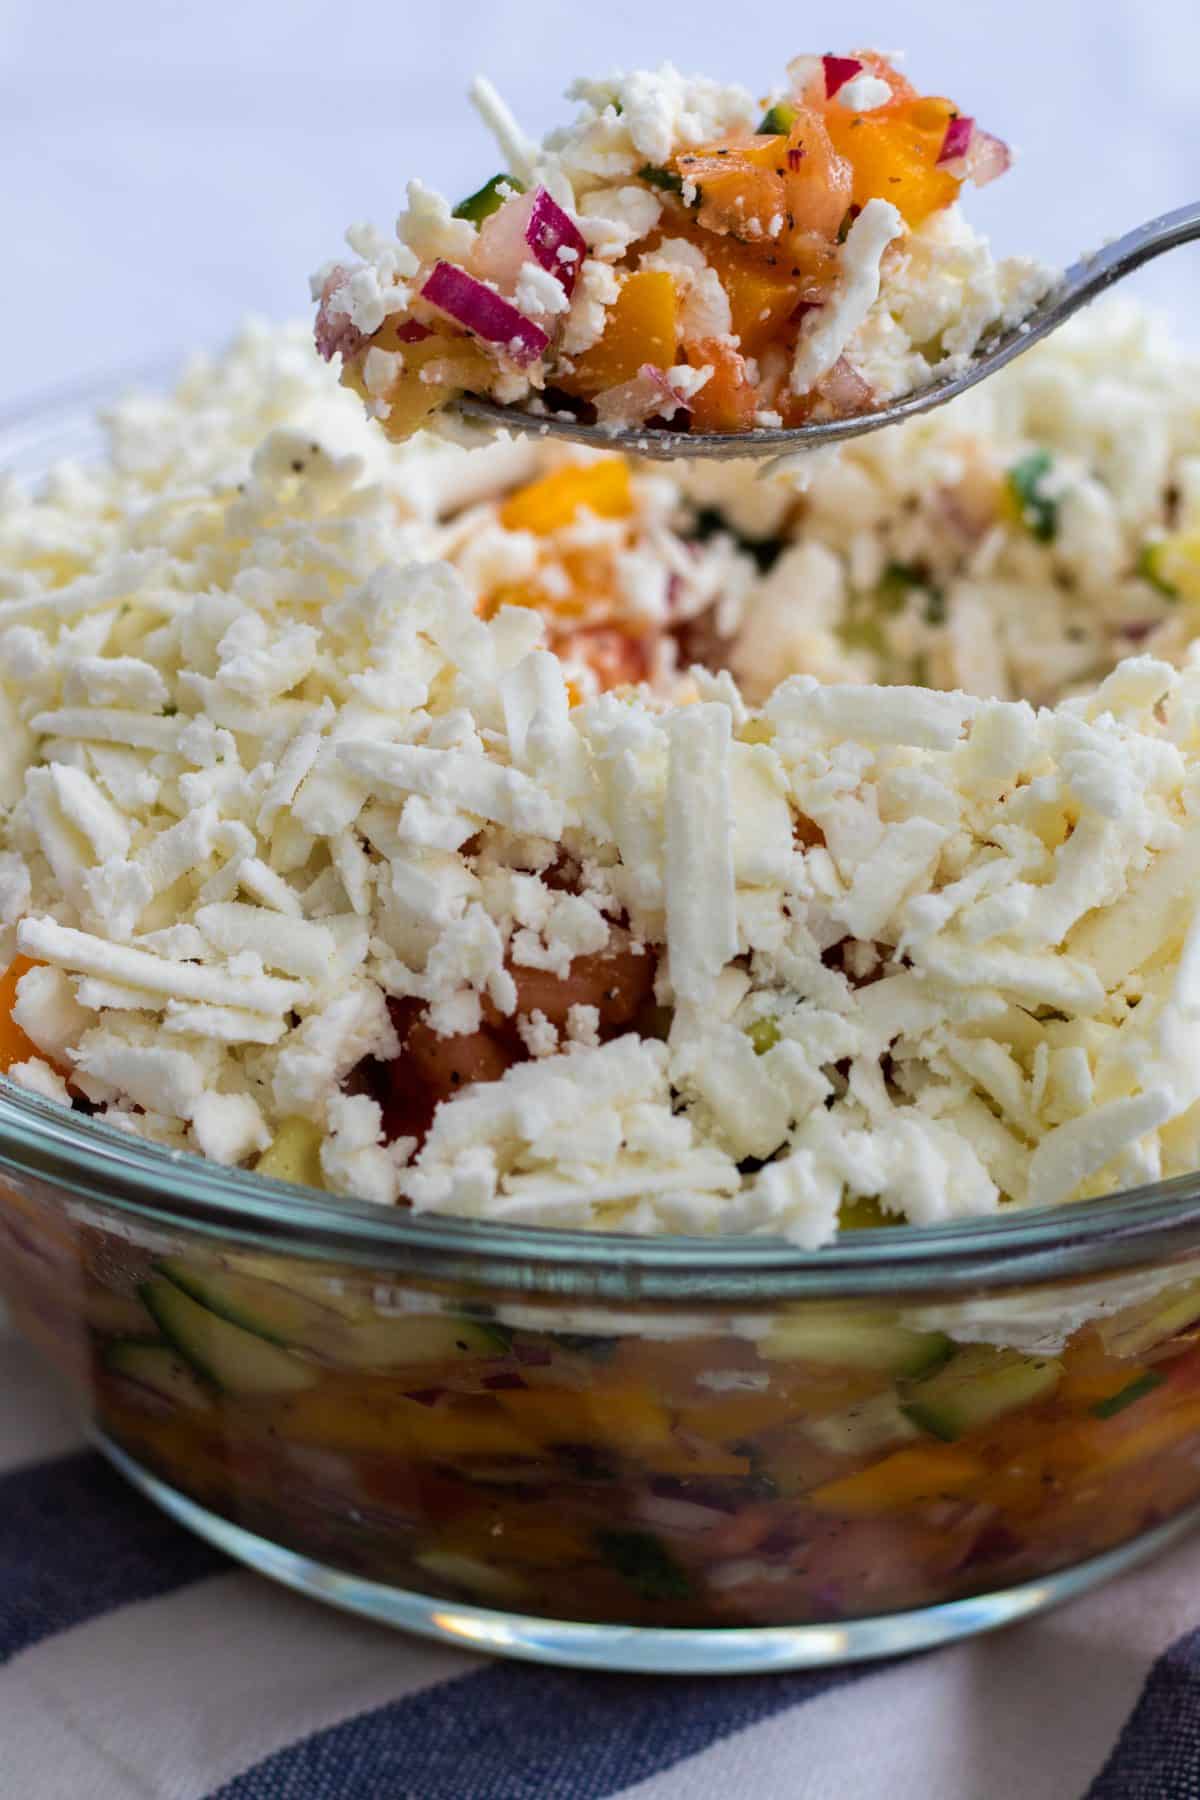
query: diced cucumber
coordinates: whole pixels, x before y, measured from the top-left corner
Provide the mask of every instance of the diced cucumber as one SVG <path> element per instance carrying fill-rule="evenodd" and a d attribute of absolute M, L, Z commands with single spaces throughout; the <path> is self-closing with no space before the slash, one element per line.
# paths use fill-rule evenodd
<path fill-rule="evenodd" d="M 195 1410 L 206 1410 L 212 1406 L 211 1398 L 180 1354 L 168 1344 L 134 1339 L 116 1340 L 105 1349 L 104 1363 L 109 1370 L 150 1390 L 171 1402 Z"/>
<path fill-rule="evenodd" d="M 507 173 L 498 173 L 492 177 L 477 190 L 456 205 L 452 214 L 453 218 L 464 219 L 477 225 L 500 209 L 510 194 L 524 192 L 523 184 Z"/>
<path fill-rule="evenodd" d="M 1109 1356 L 1122 1359 L 1136 1358 L 1157 1345 L 1183 1332 L 1200 1321 L 1200 1282 L 1193 1283 L 1158 1294 L 1150 1300 L 1097 1321 L 1096 1328 L 1104 1349 Z"/>
<path fill-rule="evenodd" d="M 918 1429 L 908 1418 L 892 1389 L 866 1398 L 842 1412 L 819 1418 L 808 1418 L 804 1424 L 805 1434 L 824 1448 L 835 1454 L 851 1456 L 872 1455 L 893 1445 L 919 1437 Z"/>
<path fill-rule="evenodd" d="M 349 1286 L 342 1275 L 325 1273 L 319 1265 L 312 1265 L 293 1257 L 257 1252 L 238 1251 L 222 1258 L 222 1265 L 234 1274 L 269 1283 L 306 1298 L 342 1319 L 355 1321 L 373 1318 L 376 1313 L 376 1305 L 366 1288 Z"/>
<path fill-rule="evenodd" d="M 1148 1370 L 1115 1393 L 1093 1404 L 1089 1410 L 1095 1417 L 1105 1419 L 1113 1417 L 1135 1402 L 1162 1385 L 1165 1377 L 1155 1370 Z"/>
<path fill-rule="evenodd" d="M 1019 518 L 1037 542 L 1046 543 L 1054 541 L 1058 528 L 1058 501 L 1044 486 L 1053 469 L 1053 457 L 1047 449 L 1038 448 L 1019 460 L 1007 471 L 1007 481 L 1012 504 Z"/>
<path fill-rule="evenodd" d="M 826 1309 L 813 1306 L 780 1317 L 773 1329 L 758 1345 L 759 1355 L 771 1361 L 797 1360 L 875 1370 L 895 1376 L 916 1377 L 939 1367 L 953 1353 L 953 1341 L 941 1332 L 922 1332 L 901 1324 L 892 1313 Z"/>
<path fill-rule="evenodd" d="M 345 1326 L 335 1346 L 329 1349 L 330 1360 L 354 1368 L 379 1368 L 475 1357 L 495 1358 L 509 1351 L 511 1335 L 491 1322 L 447 1314 L 413 1313 L 390 1317 L 380 1316 Z"/>
<path fill-rule="evenodd" d="M 452 1314 L 414 1312 L 388 1316 L 373 1311 L 366 1302 L 339 1309 L 336 1296 L 329 1305 L 319 1285 L 280 1261 L 274 1264 L 278 1279 L 268 1279 L 220 1264 L 204 1264 L 169 1258 L 159 1266 L 159 1274 L 211 1314 L 270 1345 L 302 1350 L 335 1365 L 362 1369 L 470 1358 L 494 1358 L 505 1354 L 511 1346 L 511 1332 L 496 1323 Z"/>
<path fill-rule="evenodd" d="M 796 109 L 785 101 L 776 101 L 765 113 L 756 128 L 756 135 L 787 135 L 796 119 Z"/>
<path fill-rule="evenodd" d="M 945 1366 L 924 1378 L 905 1384 L 902 1393 L 903 1412 L 919 1428 L 948 1442 L 987 1425 L 1003 1415 L 1046 1398 L 1058 1384 L 1062 1371 L 1060 1362 L 1026 1356 L 1012 1350 L 986 1345 L 971 1345 L 959 1351 Z"/>
<path fill-rule="evenodd" d="M 255 1172 L 270 1178 L 318 1188 L 324 1186 L 319 1156 L 323 1132 L 310 1120 L 298 1116 L 284 1120 L 271 1144 L 254 1165 Z"/>
<path fill-rule="evenodd" d="M 225 1393 L 250 1397 L 301 1391 L 314 1383 L 316 1373 L 293 1355 L 212 1312 L 163 1276 L 144 1283 L 140 1295 L 162 1334 L 195 1371 Z"/>
<path fill-rule="evenodd" d="M 210 1312 L 271 1343 L 283 1346 L 311 1344 L 314 1338 L 325 1338 L 344 1329 L 342 1319 L 315 1300 L 284 1285 L 216 1265 L 191 1262 L 175 1257 L 161 1262 L 159 1273 Z"/>

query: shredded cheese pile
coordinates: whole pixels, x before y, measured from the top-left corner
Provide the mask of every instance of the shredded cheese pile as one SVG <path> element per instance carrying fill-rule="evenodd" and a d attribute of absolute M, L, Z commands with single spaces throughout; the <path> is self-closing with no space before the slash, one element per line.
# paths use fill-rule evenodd
<path fill-rule="evenodd" d="M 28 956 L 14 1015 L 39 1052 L 12 1075 L 63 1102 L 69 1086 L 125 1130 L 234 1164 L 253 1159 L 298 1115 L 320 1127 L 323 1181 L 334 1191 L 480 1218 L 653 1232 L 779 1232 L 807 1247 L 828 1241 L 845 1201 L 864 1197 L 915 1223 L 1060 1201 L 1194 1168 L 1200 1159 L 1200 820 L 1200 661 L 1141 655 L 1055 708 L 907 686 L 872 688 L 793 675 L 752 708 L 729 676 L 696 669 L 671 699 L 648 688 L 578 696 L 533 607 L 501 605 L 485 619 L 468 574 L 437 558 L 457 513 L 529 473 L 529 450 L 381 452 L 375 431 L 294 335 L 253 331 L 219 364 L 197 365 L 175 398 L 121 408 L 105 466 L 61 469 L 36 499 L 8 486 L 0 497 L 0 800 L 5 808 L 0 888 L 5 957 Z M 519 1022 L 532 1059 L 442 1105 L 425 1140 L 385 1142 L 380 1105 L 344 1084 L 365 1057 L 393 1062 L 401 1049 L 387 1000 L 417 1002 L 437 1034 L 471 1033 L 489 1010 L 512 1016 L 521 969 L 569 977 L 574 960 L 629 941 L 653 962 L 664 1033 L 598 1040 L 593 1008 L 576 1006 L 561 1033 L 537 1012 Z"/>

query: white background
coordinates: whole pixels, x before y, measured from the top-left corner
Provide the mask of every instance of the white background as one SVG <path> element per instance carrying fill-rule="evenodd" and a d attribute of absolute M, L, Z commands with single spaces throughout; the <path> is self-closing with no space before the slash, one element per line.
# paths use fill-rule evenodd
<path fill-rule="evenodd" d="M 218 343 L 248 309 L 284 318 L 307 308 L 306 273 L 337 250 L 342 228 L 359 217 L 390 225 L 412 172 L 457 196 L 493 172 L 497 157 L 462 96 L 471 73 L 489 72 L 532 132 L 565 117 L 560 95 L 572 75 L 666 59 L 766 91 L 791 53 L 868 44 L 908 50 L 907 70 L 926 91 L 945 92 L 1022 150 L 1017 170 L 969 203 L 972 216 L 1004 250 L 1026 249 L 1059 262 L 1157 212 L 1200 196 L 1200 4 L 1193 0 L 852 0 L 827 8 L 755 7 L 742 0 L 582 0 L 555 6 L 538 0 L 69 0 L 0 0 L 0 407 L 31 392 L 186 346 Z M 1200 247 L 1181 251 L 1136 281 L 1193 338 L 1200 294 Z"/>

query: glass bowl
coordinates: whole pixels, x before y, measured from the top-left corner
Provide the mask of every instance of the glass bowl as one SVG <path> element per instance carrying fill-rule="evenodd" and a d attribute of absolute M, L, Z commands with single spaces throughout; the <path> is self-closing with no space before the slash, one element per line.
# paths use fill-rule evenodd
<path fill-rule="evenodd" d="M 1057 1210 L 935 1227 L 854 1230 L 817 1255 L 769 1239 L 650 1239 L 420 1218 L 202 1162 L 145 1143 L 0 1082 L 0 1291 L 18 1325 L 67 1381 L 97 1443 L 128 1477 L 177 1518 L 252 1566 L 312 1595 L 397 1625 L 513 1655 L 617 1669 L 722 1673 L 823 1664 L 932 1645 L 1034 1613 L 1155 1551 L 1200 1516 L 1200 1176 Z M 54 454 L 96 452 L 87 415 L 102 389 L 0 421 L 0 462 L 35 475 Z"/>

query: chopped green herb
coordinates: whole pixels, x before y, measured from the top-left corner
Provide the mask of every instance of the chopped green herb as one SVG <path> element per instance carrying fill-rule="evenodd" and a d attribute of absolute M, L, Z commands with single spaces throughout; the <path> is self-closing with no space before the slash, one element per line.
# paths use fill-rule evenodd
<path fill-rule="evenodd" d="M 683 189 L 683 178 L 676 172 L 658 165 L 646 164 L 637 171 L 640 179 L 652 186 L 681 196 Z"/>
<path fill-rule="evenodd" d="M 523 184 L 511 175 L 500 173 L 490 178 L 482 187 L 455 206 L 452 217 L 478 224 L 499 210 L 511 193 L 524 192 Z"/>
<path fill-rule="evenodd" d="M 715 535 L 722 533 L 734 539 L 740 549 L 753 558 L 761 573 L 767 573 L 778 559 L 784 547 L 784 541 L 777 537 L 758 539 L 749 537 L 734 528 L 717 507 L 703 507 L 697 513 L 692 534 L 695 540 L 706 541 Z"/>
<path fill-rule="evenodd" d="M 162 711 L 162 716 L 167 717 L 175 717 L 178 713 L 178 707 L 175 703 L 167 701 L 163 706 Z"/>
<path fill-rule="evenodd" d="M 763 1017 L 754 1021 L 747 1028 L 746 1033 L 757 1055 L 764 1054 L 780 1041 L 780 1030 L 775 1018 Z"/>
<path fill-rule="evenodd" d="M 844 215 L 840 224 L 837 236 L 837 242 L 842 245 L 846 242 L 851 227 L 861 211 L 859 206 L 851 204 Z"/>
<path fill-rule="evenodd" d="M 912 588 L 923 586 L 923 578 L 916 566 L 892 560 L 886 566 L 878 584 L 876 592 L 879 601 L 888 612 L 898 611 L 906 600 Z"/>
<path fill-rule="evenodd" d="M 644 1597 L 650 1599 L 685 1599 L 690 1594 L 690 1584 L 686 1574 L 659 1540 L 648 1533 L 626 1530 L 603 1530 L 596 1533 L 596 1542 L 605 1560 Z"/>
<path fill-rule="evenodd" d="M 1089 1411 L 1096 1417 L 1102 1419 L 1111 1418 L 1162 1384 L 1164 1377 L 1153 1369 L 1148 1371 L 1115 1393 L 1093 1404 Z"/>
<path fill-rule="evenodd" d="M 784 135 L 789 133 L 796 117 L 796 109 L 783 100 L 775 103 L 769 108 L 756 128 L 756 133 L 760 135 Z"/>
<path fill-rule="evenodd" d="M 1021 517 L 1034 538 L 1045 544 L 1055 540 L 1058 524 L 1058 501 L 1044 492 L 1044 482 L 1053 465 L 1052 454 L 1043 448 L 1030 453 L 1010 468 L 1007 478 L 1010 491 L 1020 510 Z"/>
<path fill-rule="evenodd" d="M 934 587 L 928 591 L 924 612 L 925 623 L 931 626 L 940 626 L 946 623 L 947 615 L 947 609 L 945 595 L 941 589 Z"/>
<path fill-rule="evenodd" d="M 1180 598 L 1178 588 L 1166 578 L 1161 569 L 1162 540 L 1151 540 L 1141 545 L 1135 566 L 1135 574 L 1147 582 L 1163 595 L 1173 600 Z"/>
<path fill-rule="evenodd" d="M 587 1356 L 596 1361 L 608 1361 L 617 1349 L 619 1340 L 615 1337 L 580 1333 L 557 1332 L 553 1334 L 555 1342 L 565 1349 Z"/>

